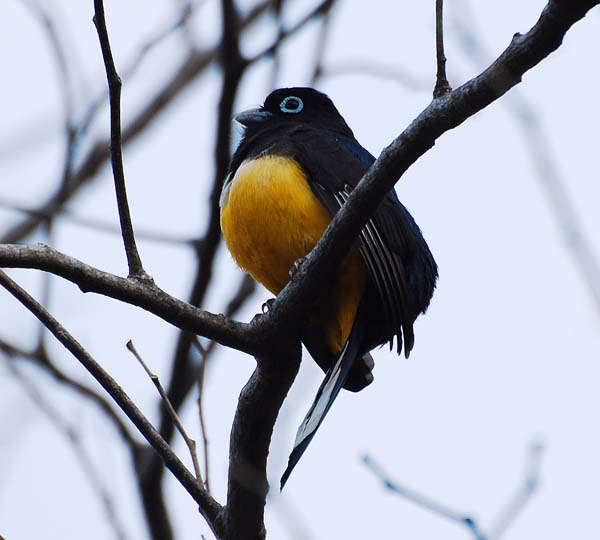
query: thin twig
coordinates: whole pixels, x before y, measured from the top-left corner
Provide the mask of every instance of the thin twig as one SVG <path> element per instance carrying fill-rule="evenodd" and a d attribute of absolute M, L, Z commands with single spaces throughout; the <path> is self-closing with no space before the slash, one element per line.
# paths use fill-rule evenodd
<path fill-rule="evenodd" d="M 185 89 L 212 65 L 219 53 L 219 45 L 200 51 L 189 51 L 187 56 L 172 74 L 168 76 L 159 89 L 137 112 L 122 133 L 122 144 L 127 144 L 141 135 L 150 124 L 158 119 L 161 113 L 183 93 Z M 82 158 L 78 167 L 72 173 L 68 188 L 51 193 L 39 206 L 40 213 L 31 215 L 11 227 L 0 236 L 0 243 L 8 243 L 21 242 L 28 235 L 34 232 L 45 220 L 44 214 L 63 207 L 80 192 L 82 188 L 97 178 L 98 171 L 110 154 L 109 141 L 99 139 L 89 143 L 89 149 Z M 240 24 L 240 29 L 245 30 L 256 24 L 268 10 L 272 0 L 263 0 L 247 12 Z M 37 131 L 41 122 L 36 122 Z"/>
<path fill-rule="evenodd" d="M 539 483 L 541 460 L 544 448 L 539 441 L 532 443 L 529 449 L 528 460 L 525 472 L 525 477 L 523 481 L 512 498 L 508 502 L 506 506 L 500 513 L 485 540 L 498 540 L 508 529 L 514 522 L 538 487 Z"/>
<path fill-rule="evenodd" d="M 133 55 L 122 70 L 122 75 L 121 80 L 126 81 L 134 76 L 150 53 L 174 33 L 184 27 L 193 13 L 195 8 L 198 7 L 198 2 L 191 3 L 187 1 L 182 4 L 180 12 L 176 16 L 174 20 L 156 32 L 139 46 L 138 50 Z M 77 127 L 78 135 L 87 130 L 98 112 L 104 104 L 107 96 L 107 89 L 105 89 L 91 100 Z"/>
<path fill-rule="evenodd" d="M 368 454 L 362 457 L 363 462 L 376 477 L 382 481 L 386 489 L 409 500 L 414 503 L 441 516 L 457 523 L 467 528 L 474 536 L 475 540 L 484 540 L 487 538 L 480 528 L 476 521 L 470 516 L 458 512 L 444 504 L 392 480 L 390 476 Z"/>
<path fill-rule="evenodd" d="M 338 211 L 296 275 L 279 294 L 268 313 L 252 322 L 252 330 L 262 337 L 267 336 L 277 339 L 270 331 L 274 330 L 275 322 L 292 325 L 312 307 L 316 299 L 333 277 L 334 266 L 330 262 L 345 256 L 362 229 L 383 199 L 412 165 L 433 147 L 442 135 L 455 128 L 502 96 L 521 81 L 523 75 L 560 47 L 568 30 L 600 2 L 599 0 L 582 0 L 576 4 L 563 0 L 549 0 L 535 25 L 525 34 L 514 34 L 509 45 L 486 70 L 450 93 L 432 101 L 391 144 L 386 147 L 364 175 L 342 208 Z"/>
<path fill-rule="evenodd" d="M 40 22 L 49 40 L 51 50 L 55 58 L 56 64 L 58 68 L 58 80 L 61 87 L 61 96 L 63 100 L 63 104 L 66 130 L 72 129 L 73 125 L 74 108 L 73 104 L 74 100 L 74 94 L 72 86 L 68 60 L 67 59 L 66 48 L 61 41 L 61 37 L 64 37 L 64 28 L 59 29 L 52 19 L 51 12 L 38 1 L 30 0 L 22 0 L 22 2 Z"/>
<path fill-rule="evenodd" d="M 323 69 L 325 53 L 331 29 L 331 8 L 325 12 L 325 13 L 321 19 L 321 28 L 317 37 L 317 41 L 315 49 L 315 53 L 314 65 L 310 81 L 310 86 L 315 86 L 323 73 L 324 67 Z"/>
<path fill-rule="evenodd" d="M 70 208 L 62 207 L 56 208 L 51 211 L 44 208 L 33 208 L 16 203 L 3 197 L 0 197 L 0 208 L 6 209 L 32 216 L 41 217 L 48 219 L 59 218 L 72 224 L 96 231 L 112 234 L 121 235 L 121 230 L 119 225 L 109 223 L 103 220 L 96 219 L 74 213 Z M 136 231 L 136 239 L 165 244 L 189 246 L 197 250 L 202 242 L 197 238 L 193 238 L 162 231 L 161 232 L 138 228 Z"/>
<path fill-rule="evenodd" d="M 197 481 L 199 485 L 203 484 L 202 476 L 197 456 L 196 443 L 187 433 L 184 426 L 172 405 L 157 375 L 151 371 L 137 351 L 132 341 L 129 340 L 126 345 L 127 348 L 139 362 L 157 389 L 165 406 L 177 428 L 185 442 L 189 450 L 195 471 Z"/>
<path fill-rule="evenodd" d="M 282 41 L 292 36 L 302 29 L 309 23 L 313 21 L 318 16 L 326 14 L 331 8 L 335 0 L 322 0 L 319 4 L 312 9 L 294 25 L 288 29 L 283 29 L 272 43 L 264 49 L 245 61 L 249 64 L 253 64 L 264 58 L 272 55 L 277 49 Z"/>
<path fill-rule="evenodd" d="M 540 442 L 534 442 L 530 447 L 528 453 L 528 461 L 525 473 L 525 477 L 514 495 L 508 502 L 488 534 L 484 533 L 482 529 L 472 517 L 458 512 L 444 504 L 396 482 L 368 455 L 363 456 L 362 461 L 384 485 L 386 489 L 411 501 L 426 509 L 466 527 L 472 533 L 475 540 L 499 540 L 521 512 L 539 485 L 540 464 L 543 447 Z"/>
<path fill-rule="evenodd" d="M 222 240 L 220 225 L 220 195 L 231 155 L 230 151 L 233 105 L 242 76 L 248 65 L 242 60 L 239 49 L 240 27 L 239 13 L 233 0 L 221 0 L 222 24 L 222 33 L 220 47 L 220 59 L 223 71 L 218 109 L 214 155 L 214 173 L 209 201 L 209 214 L 208 223 L 198 255 L 197 267 L 191 292 L 188 298 L 189 303 L 196 306 L 201 306 L 212 282 L 214 260 Z M 171 366 L 168 394 L 170 400 L 176 410 L 180 408 L 196 380 L 193 376 L 194 367 L 191 361 L 191 353 L 193 334 L 181 331 L 178 338 Z M 164 411 L 160 420 L 160 434 L 168 441 L 173 436 L 174 428 L 169 416 Z M 159 460 L 155 460 L 148 469 L 148 475 L 156 485 L 160 484 L 163 467 Z"/>
<path fill-rule="evenodd" d="M 197 402 L 198 416 L 203 446 L 204 464 L 204 476 L 206 489 L 210 494 L 209 467 L 209 443 L 205 419 L 203 403 L 204 399 L 204 385 L 207 362 L 214 347 L 210 347 L 210 351 L 201 344 L 198 336 L 194 336 L 193 343 L 200 355 L 200 364 L 198 368 L 197 384 L 198 392 Z M 210 345 L 216 343 L 211 340 Z"/>
<path fill-rule="evenodd" d="M 119 385 L 64 327 L 30 295 L 4 272 L 0 270 L 0 284 L 7 290 L 47 327 L 63 346 L 73 354 L 91 375 L 95 378 L 118 405 L 160 456 L 169 469 L 197 503 L 202 514 L 213 531 L 218 537 L 217 526 L 217 517 L 222 511 L 222 506 L 207 493 L 143 414 Z"/>
<path fill-rule="evenodd" d="M 270 88 L 274 89 L 278 86 L 277 82 L 279 77 L 281 65 L 281 56 L 280 52 L 281 38 L 284 30 L 282 13 L 283 9 L 284 0 L 273 0 L 272 10 L 275 22 L 277 28 L 277 32 L 275 40 L 276 46 L 273 51 L 272 56 L 272 65 L 270 77 Z"/>
<path fill-rule="evenodd" d="M 115 66 L 108 35 L 105 18 L 103 0 L 94 0 L 95 15 L 93 20 L 98 33 L 108 81 L 109 91 L 111 126 L 111 159 L 120 221 L 129 270 L 129 276 L 141 279 L 150 279 L 145 272 L 136 245 L 127 198 L 122 157 L 120 105 L 120 100 L 122 83 Z"/>
<path fill-rule="evenodd" d="M 52 294 L 52 283 L 54 278 L 55 277 L 48 273 L 44 273 L 41 277 L 41 285 L 42 289 L 41 300 L 41 304 L 49 311 Z M 38 324 L 37 344 L 36 349 L 40 350 L 44 349 L 45 342 L 47 335 L 47 331 L 43 324 Z M 46 235 L 45 241 L 51 245 L 52 243 L 54 219 L 53 218 L 48 220 L 44 227 L 42 227 L 42 232 Z"/>
<path fill-rule="evenodd" d="M 205 476 L 207 489 L 210 493 L 208 480 L 209 472 L 209 445 L 207 429 L 205 424 L 203 403 L 206 373 L 214 352 L 219 344 L 212 339 L 205 348 L 202 344 L 197 336 L 194 336 L 193 343 L 197 349 L 201 356 L 201 361 L 195 373 L 195 379 L 197 380 L 198 394 L 197 402 L 200 426 L 203 443 L 203 448 L 205 460 Z M 237 289 L 233 296 L 226 306 L 224 313 L 226 317 L 233 317 L 253 294 L 256 288 L 256 283 L 248 274 L 242 276 Z"/>
<path fill-rule="evenodd" d="M 356 74 L 392 80 L 403 85 L 406 89 L 417 92 L 428 90 L 430 87 L 429 83 L 424 79 L 420 79 L 410 73 L 399 68 L 388 66 L 374 59 L 366 60 L 353 60 L 337 62 L 328 66 L 322 66 L 320 73 L 321 78 Z"/>
<path fill-rule="evenodd" d="M 438 98 L 452 91 L 452 89 L 447 79 L 446 72 L 446 58 L 444 52 L 443 27 L 443 0 L 436 0 L 436 51 L 437 67 L 436 82 L 433 93 L 433 98 Z"/>

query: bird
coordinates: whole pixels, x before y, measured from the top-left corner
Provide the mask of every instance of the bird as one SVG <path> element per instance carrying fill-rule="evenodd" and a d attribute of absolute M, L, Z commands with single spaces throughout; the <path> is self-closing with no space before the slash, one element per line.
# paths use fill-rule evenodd
<path fill-rule="evenodd" d="M 375 159 L 356 139 L 352 131 L 329 97 L 314 88 L 292 87 L 273 90 L 261 106 L 237 114 L 234 118 L 242 127 L 241 139 L 232 157 L 220 197 L 220 223 L 225 242 L 236 264 L 276 296 L 293 276 L 294 270 L 317 243 L 329 224 Z M 341 389 L 357 392 L 372 383 L 374 363 L 370 351 L 386 343 L 392 348 L 395 339 L 398 355 L 403 350 L 407 359 L 414 344 L 413 324 L 417 317 L 428 309 L 438 278 L 437 264 L 416 222 L 392 189 L 363 229 L 356 243 L 339 265 L 332 284 L 302 324 L 301 339 L 310 355 L 325 373 L 325 377 L 305 418 L 299 428 L 287 467 L 281 479 L 281 490 L 305 451 Z"/>

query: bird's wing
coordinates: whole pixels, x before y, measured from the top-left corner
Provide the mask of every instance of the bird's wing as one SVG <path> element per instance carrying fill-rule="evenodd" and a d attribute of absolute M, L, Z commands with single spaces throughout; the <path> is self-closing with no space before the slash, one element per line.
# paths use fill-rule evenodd
<path fill-rule="evenodd" d="M 416 316 L 404 261 L 408 260 L 414 248 L 414 222 L 392 191 L 386 198 L 361 232 L 359 249 L 371 279 L 377 289 L 389 328 L 386 332 L 391 344 L 395 334 L 399 353 L 404 339 L 404 349 L 407 357 L 413 345 L 414 339 L 412 324 Z M 305 169 L 312 191 L 333 216 L 344 204 L 352 191 L 374 160 L 373 156 L 356 142 L 333 133 L 299 128 L 287 141 L 294 140 L 294 147 L 284 149 Z M 305 418 L 298 430 L 294 446 L 281 482 L 282 489 L 292 471 L 307 448 L 346 380 L 353 364 L 363 352 L 361 324 L 355 324 L 346 345 L 333 366 L 329 369 Z"/>
<path fill-rule="evenodd" d="M 393 336 L 397 337 L 397 351 L 401 351 L 403 339 L 405 355 L 409 354 L 414 343 L 413 324 L 414 318 L 413 295 L 409 287 L 404 260 L 411 253 L 413 240 L 411 226 L 414 222 L 392 190 L 360 233 L 360 251 L 371 279 L 377 289 L 389 328 L 386 333 L 392 346 Z M 306 172 L 313 192 L 332 215 L 338 211 L 374 160 L 372 155 L 355 141 L 330 132 L 299 129 L 294 135 L 294 157 Z"/>
<path fill-rule="evenodd" d="M 293 158 L 297 160 L 306 172 L 312 191 L 333 216 L 340 209 L 348 198 L 353 188 L 375 159 L 356 142 L 335 135 L 299 129 L 294 135 Z M 370 277 L 376 286 L 390 331 L 386 333 L 391 342 L 396 334 L 398 351 L 402 348 L 402 337 L 404 336 L 405 354 L 409 352 L 413 342 L 411 311 L 407 304 L 410 300 L 402 259 L 402 237 L 397 252 L 390 248 L 390 242 L 386 235 L 391 233 L 383 228 L 389 218 L 379 215 L 398 210 L 390 203 L 381 206 L 374 217 L 368 221 L 360 236 L 360 251 Z M 281 480 L 282 489 L 292 471 L 307 448 L 346 380 L 354 362 L 362 353 L 361 324 L 354 324 L 348 340 L 334 365 L 329 369 L 305 418 L 298 430 L 294 446 L 289 458 L 288 466 Z"/>

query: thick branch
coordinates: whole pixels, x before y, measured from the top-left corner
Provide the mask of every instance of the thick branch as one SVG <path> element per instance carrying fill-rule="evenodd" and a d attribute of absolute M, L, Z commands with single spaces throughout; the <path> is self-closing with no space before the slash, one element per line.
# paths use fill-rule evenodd
<path fill-rule="evenodd" d="M 74 283 L 84 292 L 95 292 L 143 308 L 175 326 L 193 333 L 213 339 L 227 346 L 252 354 L 258 351 L 246 331 L 249 325 L 232 321 L 223 316 L 209 313 L 173 297 L 154 284 L 120 277 L 97 269 L 43 245 L 28 246 L 0 244 L 0 267 L 34 268 L 52 273 Z"/>
<path fill-rule="evenodd" d="M 257 368 L 248 382 L 241 392 L 231 433 L 227 504 L 225 508 L 225 540 L 262 540 L 266 534 L 264 527 L 264 506 L 269 487 L 266 475 L 267 459 L 274 425 L 283 402 L 297 374 L 301 358 L 300 340 L 281 336 L 270 354 L 263 358 L 257 358 Z"/>
<path fill-rule="evenodd" d="M 534 27 L 525 35 L 515 34 L 509 47 L 481 74 L 450 93 L 435 100 L 412 122 L 404 132 L 385 149 L 364 176 L 342 209 L 337 213 L 321 239 L 303 264 L 294 278 L 277 297 L 268 314 L 257 320 L 251 329 L 259 336 L 274 336 L 285 321 L 298 320 L 331 279 L 337 261 L 341 261 L 359 233 L 385 196 L 409 167 L 432 147 L 441 135 L 456 127 L 500 97 L 521 81 L 522 75 L 541 61 L 560 46 L 566 32 L 592 8 L 598 4 L 600 0 L 587 0 L 573 3 L 568 0 L 550 0 Z"/>
<path fill-rule="evenodd" d="M 573 3 L 568 0 L 551 0 L 534 27 L 524 37 L 516 33 L 510 45 L 494 63 L 479 76 L 430 104 L 382 154 L 365 175 L 345 205 L 335 217 L 321 240 L 288 286 L 282 292 L 267 315 L 258 318 L 250 325 L 241 325 L 223 320 L 174 299 L 156 287 L 142 287 L 131 281 L 106 274 L 45 248 L 24 248 L 17 246 L 0 246 L 0 265 L 33 267 L 55 272 L 86 288 L 144 307 L 179 326 L 248 352 L 255 351 L 259 357 L 266 344 L 275 343 L 277 351 L 289 355 L 295 341 L 288 339 L 284 348 L 280 336 L 288 334 L 286 326 L 295 327 L 303 314 L 329 281 L 335 268 L 335 261 L 340 261 L 383 198 L 407 169 L 436 143 L 437 138 L 487 106 L 520 82 L 522 75 L 559 47 L 566 32 L 593 7 L 599 4 L 599 0 L 587 0 Z M 228 501 L 224 519 L 227 537 L 242 532 L 244 538 L 259 538 L 263 536 L 262 515 L 266 490 L 265 466 L 272 429 L 277 413 L 293 379 L 296 361 L 283 362 L 267 360 L 259 361 L 257 370 L 241 395 L 231 440 L 232 449 Z M 277 364 L 287 366 L 285 373 L 275 373 Z M 52 260 L 44 260 L 42 250 Z"/>

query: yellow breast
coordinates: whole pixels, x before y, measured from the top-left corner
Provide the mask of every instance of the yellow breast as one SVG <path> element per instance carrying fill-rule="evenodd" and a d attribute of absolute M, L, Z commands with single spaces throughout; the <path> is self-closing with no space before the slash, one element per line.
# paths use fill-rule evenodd
<path fill-rule="evenodd" d="M 221 226 L 228 248 L 239 266 L 277 296 L 289 280 L 289 271 L 296 260 L 308 254 L 322 235 L 331 220 L 331 216 L 312 192 L 304 172 L 294 159 L 278 156 L 267 156 L 244 162 L 224 190 L 221 201 Z M 343 348 L 352 326 L 364 285 L 365 273 L 360 255 L 355 249 L 342 265 L 335 287 L 329 296 L 335 318 L 328 325 L 330 347 L 336 352 Z"/>

